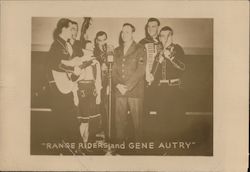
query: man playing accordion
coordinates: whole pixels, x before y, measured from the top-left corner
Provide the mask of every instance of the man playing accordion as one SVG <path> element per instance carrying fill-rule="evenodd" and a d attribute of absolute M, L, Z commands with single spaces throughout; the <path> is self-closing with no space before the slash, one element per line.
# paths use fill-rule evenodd
<path fill-rule="evenodd" d="M 157 87 L 151 84 L 152 79 L 150 73 L 152 69 L 153 63 L 160 46 L 160 43 L 158 35 L 158 30 L 160 25 L 160 21 L 158 19 L 154 18 L 149 18 L 145 27 L 145 38 L 142 39 L 139 43 L 143 45 L 144 46 L 146 50 L 147 56 L 145 79 L 146 79 L 145 86 L 144 108 L 145 114 L 151 114 L 155 115 L 157 112 L 157 103 L 158 101 L 156 96 L 155 95 L 156 90 L 157 92 Z"/>

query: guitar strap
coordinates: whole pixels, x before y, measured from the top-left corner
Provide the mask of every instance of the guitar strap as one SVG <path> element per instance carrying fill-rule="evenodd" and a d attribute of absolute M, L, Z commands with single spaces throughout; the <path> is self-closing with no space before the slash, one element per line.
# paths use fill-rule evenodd
<path fill-rule="evenodd" d="M 66 42 L 66 46 L 64 46 L 62 42 L 60 42 L 57 38 L 58 43 L 62 46 L 69 55 L 70 59 L 71 58 L 73 53 L 73 49 L 70 43 L 68 42 Z M 68 79 L 71 80 L 71 78 L 68 72 L 66 70 L 65 72 L 66 74 Z"/>

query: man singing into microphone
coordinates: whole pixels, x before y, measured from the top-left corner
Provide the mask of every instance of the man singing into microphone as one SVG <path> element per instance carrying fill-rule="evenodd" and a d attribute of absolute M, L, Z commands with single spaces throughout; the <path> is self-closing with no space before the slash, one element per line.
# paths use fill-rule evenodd
<path fill-rule="evenodd" d="M 107 125 L 108 99 L 107 91 L 108 81 L 108 63 L 107 58 L 108 54 L 107 49 L 107 33 L 103 31 L 100 31 L 96 33 L 95 42 L 94 55 L 97 59 L 99 62 L 101 66 L 101 78 L 102 82 L 101 99 L 100 110 L 101 112 L 102 126 L 101 126 L 104 132 L 105 136 L 106 139 L 107 137 L 107 129 L 108 129 Z"/>
<path fill-rule="evenodd" d="M 142 45 L 135 42 L 133 38 L 133 34 L 135 31 L 135 27 L 129 23 L 125 23 L 122 28 L 121 35 L 121 42 L 120 46 L 115 49 L 114 56 L 114 62 L 112 75 L 113 77 L 113 82 L 115 89 L 115 105 L 116 103 L 115 113 L 116 138 L 118 142 L 125 141 L 127 137 L 125 133 L 126 127 L 127 126 L 128 112 L 129 111 L 132 118 L 133 123 L 134 127 L 134 134 L 135 140 L 140 140 L 142 136 L 142 123 L 141 119 L 143 95 L 144 95 L 144 79 L 146 63 L 146 54 Z"/>

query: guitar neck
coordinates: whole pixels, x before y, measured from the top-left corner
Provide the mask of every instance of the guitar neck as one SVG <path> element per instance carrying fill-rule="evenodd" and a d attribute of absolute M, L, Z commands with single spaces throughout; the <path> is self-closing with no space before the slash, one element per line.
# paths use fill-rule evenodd
<path fill-rule="evenodd" d="M 88 60 L 90 61 L 86 61 L 84 62 L 80 65 L 79 66 L 80 69 L 83 69 L 91 65 L 92 64 L 92 60 Z"/>

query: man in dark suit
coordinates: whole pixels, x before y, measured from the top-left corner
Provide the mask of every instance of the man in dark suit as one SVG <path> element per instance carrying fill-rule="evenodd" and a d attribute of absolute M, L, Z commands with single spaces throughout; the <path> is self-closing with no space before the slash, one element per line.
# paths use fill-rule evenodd
<path fill-rule="evenodd" d="M 150 81 L 152 80 L 150 73 L 152 69 L 154 58 L 160 45 L 159 37 L 158 33 L 160 25 L 160 21 L 156 18 L 149 18 L 145 27 L 145 38 L 142 39 L 139 43 L 143 45 L 145 47 L 147 54 L 147 61 L 145 79 L 146 80 L 145 85 L 145 90 L 144 107 L 145 117 L 148 117 L 148 115 L 157 113 L 159 109 L 157 109 L 157 105 L 158 101 L 159 101 L 155 95 L 157 91 L 158 93 L 158 88 L 154 85 L 152 85 Z"/>
<path fill-rule="evenodd" d="M 145 27 L 145 38 L 141 39 L 139 43 L 143 45 L 147 44 L 148 43 L 158 43 L 159 41 L 158 32 L 160 25 L 160 21 L 156 18 L 149 18 Z"/>
<path fill-rule="evenodd" d="M 102 130 L 104 131 L 105 139 L 108 139 L 108 115 L 108 96 L 107 92 L 108 82 L 109 81 L 108 76 L 108 64 L 107 59 L 108 55 L 107 50 L 107 41 L 108 37 L 106 32 L 102 31 L 100 31 L 96 33 L 95 41 L 94 54 L 94 56 L 99 62 L 101 66 L 101 77 L 102 83 L 101 98 L 101 102 L 100 107 L 102 123 L 101 126 Z"/>
<path fill-rule="evenodd" d="M 65 94 L 60 92 L 59 88 L 57 86 L 52 73 L 53 71 L 59 73 L 75 73 L 78 71 L 77 67 L 68 66 L 62 63 L 62 61 L 70 61 L 72 58 L 72 48 L 68 41 L 72 35 L 72 21 L 65 18 L 63 18 L 58 21 L 57 26 L 54 32 L 54 40 L 52 44 L 48 53 L 49 58 L 48 61 L 48 77 L 50 88 L 50 95 L 49 99 L 53 113 L 53 117 L 55 117 L 54 122 L 55 120 L 55 138 L 58 143 L 62 143 L 63 141 L 67 142 L 72 141 L 73 137 L 70 133 L 72 132 L 72 124 L 75 120 L 74 112 L 75 108 L 74 107 L 73 96 L 72 92 L 67 93 Z M 71 153 L 65 149 L 67 153 Z"/>
<path fill-rule="evenodd" d="M 151 76 L 152 80 L 152 84 L 157 86 L 159 91 L 156 94 L 159 101 L 157 103 L 162 124 L 163 132 L 163 138 L 166 139 L 172 137 L 176 137 L 178 131 L 180 134 L 184 124 L 184 115 L 182 102 L 183 100 L 183 95 L 182 91 L 181 82 L 182 75 L 185 70 L 185 66 L 184 59 L 185 57 L 183 48 L 180 45 L 173 42 L 173 30 L 169 26 L 165 26 L 160 30 L 159 39 L 162 46 L 162 50 L 157 54 L 152 68 Z"/>
<path fill-rule="evenodd" d="M 133 123 L 134 127 L 134 134 L 135 140 L 140 140 L 142 135 L 142 121 L 141 117 L 142 113 L 142 106 L 144 91 L 144 79 L 146 63 L 146 55 L 144 49 L 142 45 L 135 42 L 133 38 L 133 34 L 135 31 L 135 27 L 129 23 L 125 23 L 122 28 L 121 35 L 121 45 L 115 49 L 114 56 L 115 61 L 114 62 L 112 75 L 115 89 L 115 100 L 116 104 L 115 112 L 116 138 L 118 142 L 126 140 L 126 130 L 128 115 L 128 110 L 132 118 Z"/>

